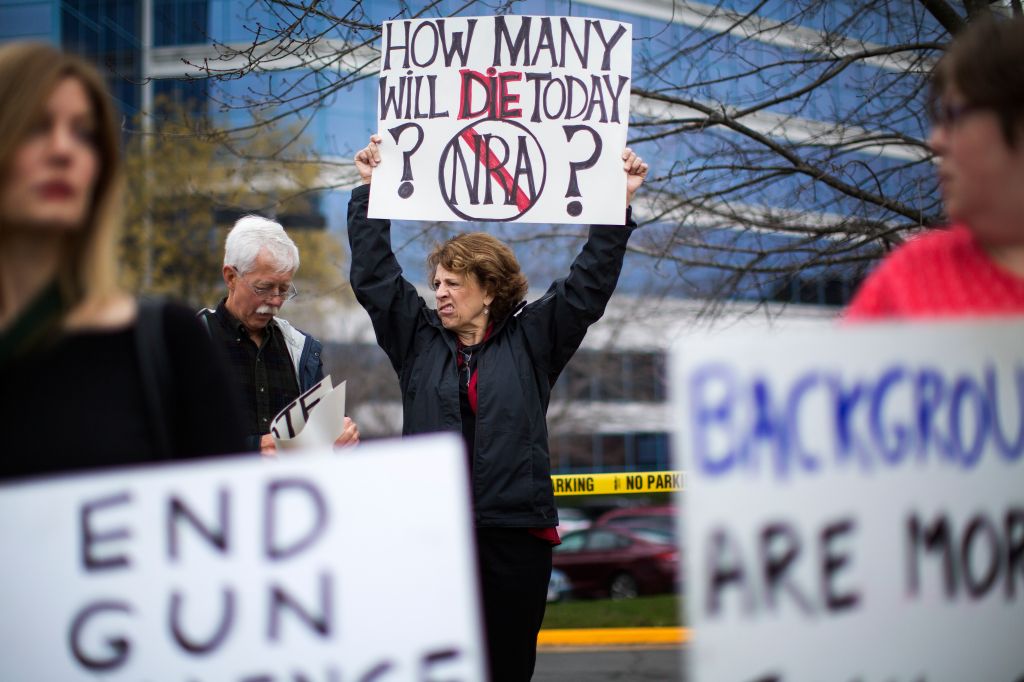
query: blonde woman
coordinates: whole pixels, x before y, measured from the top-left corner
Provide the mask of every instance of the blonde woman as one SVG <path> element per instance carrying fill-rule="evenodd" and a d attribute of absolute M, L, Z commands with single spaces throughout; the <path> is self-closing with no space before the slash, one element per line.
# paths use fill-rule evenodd
<path fill-rule="evenodd" d="M 88 64 L 42 43 L 13 43 L 0 48 L 0 164 L 0 411 L 6 456 L 0 460 L 0 478 L 6 478 L 165 459 L 243 451 L 244 443 L 235 407 L 205 334 L 187 308 L 169 305 L 158 308 L 146 325 L 139 324 L 139 304 L 117 286 L 115 251 L 120 230 L 122 172 L 115 114 L 101 77 Z"/>

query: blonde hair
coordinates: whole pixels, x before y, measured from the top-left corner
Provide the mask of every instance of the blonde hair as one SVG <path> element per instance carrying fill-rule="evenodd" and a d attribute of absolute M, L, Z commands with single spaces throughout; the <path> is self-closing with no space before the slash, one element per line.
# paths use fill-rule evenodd
<path fill-rule="evenodd" d="M 0 101 L 6 104 L 0 108 L 0 182 L 7 182 L 14 155 L 36 123 L 48 97 L 64 78 L 73 77 L 85 88 L 90 100 L 95 120 L 95 146 L 98 157 L 98 175 L 88 215 L 82 228 L 65 234 L 61 248 L 58 280 L 67 311 L 79 306 L 96 306 L 110 300 L 118 293 L 116 249 L 122 226 L 123 182 L 118 125 L 114 107 L 102 78 L 93 67 L 81 59 L 43 43 L 13 42 L 0 47 Z"/>

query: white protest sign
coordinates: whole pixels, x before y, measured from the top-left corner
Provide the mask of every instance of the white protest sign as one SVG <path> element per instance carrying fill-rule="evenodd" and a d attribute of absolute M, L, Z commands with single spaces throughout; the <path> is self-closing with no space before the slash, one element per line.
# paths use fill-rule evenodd
<path fill-rule="evenodd" d="M 460 439 L 446 435 L 362 445 L 344 458 L 304 456 L 268 461 L 253 456 L 123 470 L 0 486 L 0 643 L 0 679 L 7 682 L 90 679 L 114 681 L 233 682 L 275 680 L 435 680 L 476 682 L 484 678 L 465 459 Z"/>
<path fill-rule="evenodd" d="M 1024 679 L 1024 322 L 871 325 L 763 338 L 744 334 L 685 340 L 673 350 L 672 382 L 676 456 L 688 475 L 680 516 L 686 559 L 686 606 L 694 637 L 688 659 L 693 682 L 947 682 Z"/>
<path fill-rule="evenodd" d="M 344 430 L 345 404 L 345 381 L 334 388 L 329 374 L 285 407 L 272 421 L 270 430 L 276 447 L 281 450 L 294 450 L 330 446 L 340 437 Z"/>
<path fill-rule="evenodd" d="M 458 17 L 392 21 L 383 23 L 378 94 L 378 133 L 383 137 L 381 165 L 374 170 L 369 209 L 369 217 L 421 220 L 444 220 L 624 224 L 626 178 L 621 163 L 629 119 L 632 32 L 630 24 L 603 19 L 502 15 L 491 17 Z"/>

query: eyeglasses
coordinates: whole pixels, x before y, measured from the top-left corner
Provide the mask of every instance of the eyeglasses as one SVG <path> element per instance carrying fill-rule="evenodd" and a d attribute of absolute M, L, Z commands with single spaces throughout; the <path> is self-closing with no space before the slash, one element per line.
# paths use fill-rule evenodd
<path fill-rule="evenodd" d="M 238 270 L 234 268 L 239 277 L 251 290 L 255 295 L 264 300 L 279 297 L 285 301 L 289 301 L 297 296 L 298 292 L 294 285 L 290 284 L 286 287 L 259 287 L 247 282 Z"/>
<path fill-rule="evenodd" d="M 981 106 L 963 103 L 959 104 L 955 104 L 940 101 L 932 104 L 930 108 L 930 116 L 934 125 L 945 127 L 954 127 L 970 114 L 986 108 Z"/>

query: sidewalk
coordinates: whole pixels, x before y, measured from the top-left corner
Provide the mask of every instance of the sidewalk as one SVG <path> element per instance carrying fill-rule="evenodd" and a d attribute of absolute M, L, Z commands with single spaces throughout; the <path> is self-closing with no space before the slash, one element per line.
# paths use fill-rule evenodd
<path fill-rule="evenodd" d="M 685 644 L 690 640 L 690 629 L 682 627 L 646 627 L 642 628 L 604 628 L 582 629 L 541 629 L 538 638 L 538 649 L 557 647 L 616 646 Z"/>

